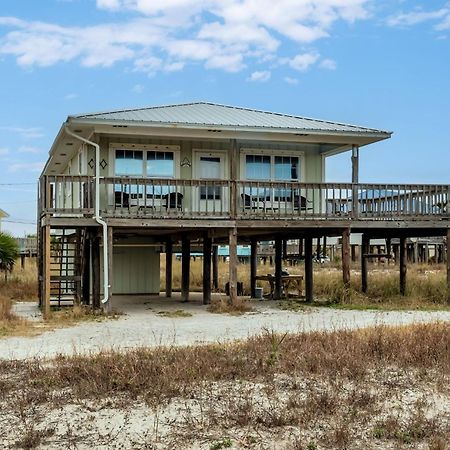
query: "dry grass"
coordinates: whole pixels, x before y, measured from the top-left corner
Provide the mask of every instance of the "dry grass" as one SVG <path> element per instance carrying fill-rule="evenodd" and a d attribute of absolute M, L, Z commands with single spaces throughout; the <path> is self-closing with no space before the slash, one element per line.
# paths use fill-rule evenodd
<path fill-rule="evenodd" d="M 21 269 L 20 264 L 20 260 L 17 261 L 11 274 L 6 283 L 2 278 L 0 281 L 0 293 L 4 296 L 10 298 L 11 300 L 30 301 L 36 301 L 38 296 L 38 288 L 37 275 L 36 258 L 27 258 L 26 261 L 25 268 Z"/>
<path fill-rule="evenodd" d="M 358 266 L 354 265 L 351 275 L 351 290 L 344 289 L 341 269 L 332 265 L 314 266 L 314 294 L 318 303 L 339 305 L 343 307 L 393 309 L 444 309 L 449 308 L 446 279 L 446 268 L 442 265 L 412 265 L 408 267 L 406 296 L 401 296 L 399 290 L 399 280 L 398 267 L 391 264 L 369 264 L 369 289 L 367 294 L 362 294 L 360 290 L 361 278 Z M 203 282 L 202 271 L 202 262 L 200 258 L 191 262 L 190 286 L 192 291 L 201 291 Z M 250 269 L 249 264 L 239 264 L 238 269 L 238 280 L 243 282 L 245 296 L 250 294 Z M 223 291 L 228 278 L 228 263 L 219 259 L 219 291 Z M 173 290 L 179 290 L 181 286 L 181 261 L 173 260 Z M 304 264 L 286 267 L 291 275 L 304 275 Z M 274 272 L 274 268 L 269 265 L 258 265 L 258 274 L 265 275 Z M 162 257 L 161 266 L 161 290 L 165 289 L 165 261 Z M 269 293 L 268 283 L 258 282 L 265 290 L 265 294 Z"/>
<path fill-rule="evenodd" d="M 0 338 L 13 334 L 18 335 L 23 335 L 29 327 L 28 321 L 19 317 L 13 313 L 12 308 L 12 302 L 10 298 L 0 294 Z"/>
<path fill-rule="evenodd" d="M 212 299 L 211 304 L 208 306 L 207 310 L 213 313 L 223 314 L 240 315 L 245 313 L 254 311 L 254 309 L 245 298 L 239 297 L 235 302 L 231 303 L 229 297 L 225 297 L 216 298 Z"/>
<path fill-rule="evenodd" d="M 370 448 L 396 449 L 409 448 L 441 450 L 450 439 L 450 419 L 448 413 L 450 405 L 450 324 L 435 324 L 394 328 L 380 327 L 356 331 L 321 332 L 280 336 L 268 331 L 262 335 L 239 343 L 171 348 L 139 349 L 125 353 L 107 352 L 89 356 L 60 357 L 50 361 L 0 362 L 0 403 L 7 425 L 1 432 L 5 442 L 35 438 L 52 448 L 76 448 L 73 442 L 87 446 L 104 445 L 109 448 L 226 448 L 230 443 L 238 448 L 323 449 Z M 123 417 L 109 433 L 91 431 L 106 417 Z M 63 414 L 84 425 L 77 430 L 54 427 L 51 416 L 61 425 Z M 141 414 L 152 418 L 140 427 L 138 444 L 131 425 Z M 108 447 L 112 435 L 119 439 Z"/>

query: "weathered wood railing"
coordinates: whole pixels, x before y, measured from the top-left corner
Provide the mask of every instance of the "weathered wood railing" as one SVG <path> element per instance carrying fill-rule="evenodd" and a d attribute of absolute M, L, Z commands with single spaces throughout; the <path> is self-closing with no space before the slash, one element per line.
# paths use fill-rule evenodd
<path fill-rule="evenodd" d="M 101 213 L 103 217 L 140 217 L 163 218 L 169 217 L 202 218 L 277 219 L 389 220 L 450 218 L 450 185 L 414 185 L 286 182 L 207 180 L 155 179 L 126 177 L 101 177 L 99 190 Z M 94 210 L 95 186 L 93 176 L 80 176 L 59 175 L 43 177 L 40 182 L 39 205 L 40 212 L 55 215 L 93 216 Z"/>

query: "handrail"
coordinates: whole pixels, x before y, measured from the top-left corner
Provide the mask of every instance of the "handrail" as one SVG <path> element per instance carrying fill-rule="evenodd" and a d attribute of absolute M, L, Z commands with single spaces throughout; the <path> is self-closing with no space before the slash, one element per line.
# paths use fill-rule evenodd
<path fill-rule="evenodd" d="M 427 184 L 325 183 L 309 183 L 294 181 L 221 180 L 211 179 L 182 179 L 117 176 L 100 178 L 101 215 L 106 218 L 112 217 L 191 218 L 196 219 L 210 217 L 220 218 L 257 219 L 266 218 L 295 220 L 313 218 L 340 220 L 382 220 L 450 218 L 450 185 Z M 45 175 L 40 181 L 40 193 L 39 204 L 41 211 L 53 215 L 79 215 L 92 218 L 94 212 L 93 177 L 85 175 Z"/>

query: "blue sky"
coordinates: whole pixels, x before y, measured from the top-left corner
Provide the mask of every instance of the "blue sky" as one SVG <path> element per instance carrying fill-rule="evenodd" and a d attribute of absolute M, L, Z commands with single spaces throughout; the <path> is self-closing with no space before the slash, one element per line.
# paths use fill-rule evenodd
<path fill-rule="evenodd" d="M 450 183 L 450 3 L 445 1 L 372 0 L 194 0 L 2 0 L 0 8 L 0 207 L 12 216 L 3 226 L 18 236 L 35 230 L 35 183 L 56 133 L 68 114 L 83 112 L 203 100 L 352 123 L 394 131 L 393 139 L 361 149 L 361 182 L 430 183 Z M 350 177 L 349 153 L 329 159 L 326 178 L 331 181 L 348 181 Z"/>

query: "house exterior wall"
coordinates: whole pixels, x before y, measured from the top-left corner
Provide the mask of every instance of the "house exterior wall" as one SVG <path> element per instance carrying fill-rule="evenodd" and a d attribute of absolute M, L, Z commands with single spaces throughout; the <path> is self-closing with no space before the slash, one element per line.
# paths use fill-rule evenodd
<path fill-rule="evenodd" d="M 160 288 L 160 255 L 156 247 L 133 244 L 123 244 L 118 246 L 114 246 L 113 255 L 113 270 L 112 289 L 112 294 L 159 294 Z M 100 285 L 103 286 L 103 278 Z"/>

